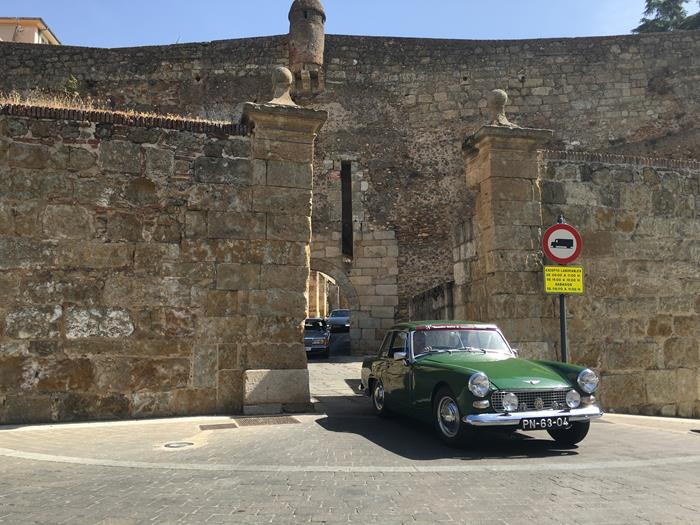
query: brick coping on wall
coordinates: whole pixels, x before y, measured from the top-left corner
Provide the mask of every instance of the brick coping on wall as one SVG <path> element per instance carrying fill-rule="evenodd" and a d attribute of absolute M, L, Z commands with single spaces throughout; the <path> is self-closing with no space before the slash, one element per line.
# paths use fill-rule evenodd
<path fill-rule="evenodd" d="M 679 169 L 700 170 L 700 161 L 685 159 L 677 159 L 637 156 L 590 152 L 586 151 L 544 150 L 541 152 L 543 160 L 554 161 L 595 162 L 614 164 L 628 164 L 636 166 L 645 166 L 666 169 Z"/>
<path fill-rule="evenodd" d="M 105 110 L 88 110 L 65 108 L 56 108 L 19 104 L 0 104 L 0 115 L 62 120 L 73 120 L 141 127 L 159 128 L 221 136 L 243 136 L 248 134 L 248 126 L 240 124 L 228 123 L 219 123 L 210 121 L 164 116 L 142 116 L 129 114 L 124 112 Z"/>

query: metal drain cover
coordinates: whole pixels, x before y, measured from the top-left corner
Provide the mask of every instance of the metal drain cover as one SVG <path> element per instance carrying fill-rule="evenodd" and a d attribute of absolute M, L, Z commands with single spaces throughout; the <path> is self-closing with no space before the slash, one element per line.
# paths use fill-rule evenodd
<path fill-rule="evenodd" d="M 225 424 L 220 424 L 200 425 L 199 427 L 201 431 L 215 430 L 226 429 L 234 429 L 239 427 L 236 423 L 227 423 Z"/>
<path fill-rule="evenodd" d="M 164 445 L 165 448 L 177 449 L 181 448 L 185 448 L 194 445 L 194 443 L 188 442 L 172 442 Z"/>
<path fill-rule="evenodd" d="M 290 416 L 273 416 L 271 417 L 251 417 L 236 419 L 236 423 L 241 427 L 248 426 L 275 425 L 290 424 L 297 424 L 301 422 Z"/>

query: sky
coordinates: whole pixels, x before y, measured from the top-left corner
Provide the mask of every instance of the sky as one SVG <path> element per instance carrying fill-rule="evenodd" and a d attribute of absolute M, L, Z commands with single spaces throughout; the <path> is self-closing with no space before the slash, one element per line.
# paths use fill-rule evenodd
<path fill-rule="evenodd" d="M 328 16 L 326 30 L 328 34 L 470 39 L 513 39 L 610 35 L 627 34 L 639 23 L 646 0 L 322 0 Z M 63 44 L 94 47 L 124 47 L 194 42 L 283 34 L 288 32 L 287 13 L 292 0 L 0 0 L 0 17 L 42 17 Z M 688 12 L 697 12 L 697 1 L 687 3 Z"/>

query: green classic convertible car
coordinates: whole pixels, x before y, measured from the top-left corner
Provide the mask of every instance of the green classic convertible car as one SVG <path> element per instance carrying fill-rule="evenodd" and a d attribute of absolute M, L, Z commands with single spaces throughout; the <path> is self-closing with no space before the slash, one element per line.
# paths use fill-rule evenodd
<path fill-rule="evenodd" d="M 422 321 L 396 325 L 387 334 L 377 355 L 364 360 L 361 380 L 363 389 L 372 399 L 375 412 L 382 416 L 388 411 L 401 412 L 433 424 L 442 439 L 451 445 L 459 442 L 474 429 L 481 428 L 520 430 L 545 430 L 561 445 L 571 446 L 581 441 L 588 432 L 591 420 L 603 415 L 593 395 L 598 385 L 598 377 L 592 370 L 564 363 L 520 359 L 495 325 L 458 321 Z"/>

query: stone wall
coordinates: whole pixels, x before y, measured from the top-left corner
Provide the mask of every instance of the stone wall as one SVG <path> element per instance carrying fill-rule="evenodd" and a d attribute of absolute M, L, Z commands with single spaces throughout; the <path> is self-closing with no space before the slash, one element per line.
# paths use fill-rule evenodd
<path fill-rule="evenodd" d="M 604 408 L 625 412 L 700 417 L 700 175 L 700 162 L 572 152 L 547 152 L 539 155 L 536 150 L 545 140 L 546 131 L 485 127 L 466 142 L 467 181 L 476 193 L 475 215 L 454 227 L 455 317 L 497 322 L 513 345 L 519 348 L 523 357 L 558 360 L 560 355 L 557 297 L 544 294 L 541 239 L 545 228 L 555 223 L 560 214 L 583 234 L 583 252 L 577 263 L 583 266 L 585 294 L 568 298 L 569 361 L 595 368 L 601 375 L 600 397 Z"/>
<path fill-rule="evenodd" d="M 61 112 L 4 106 L 0 118 L 0 423 L 242 412 L 260 410 L 307 409 L 309 401 L 306 361 L 302 340 L 302 323 L 306 313 L 306 282 L 308 278 L 313 139 L 322 119 L 304 110 L 250 106 L 248 121 L 255 129 L 253 136 L 224 133 L 221 127 L 181 121 L 173 127 L 199 129 L 200 133 L 128 123 L 135 119 L 107 113 L 97 115 L 71 111 Z M 54 118 L 6 115 L 12 113 L 39 115 L 54 113 Z"/>
<path fill-rule="evenodd" d="M 557 129 L 553 143 L 572 147 L 698 159 L 700 95 L 696 87 L 700 78 L 700 39 L 697 31 L 634 36 L 512 41 L 471 41 L 327 36 L 325 60 L 326 92 L 302 101 L 307 106 L 328 110 L 331 117 L 318 142 L 315 166 L 314 232 L 326 229 L 317 245 L 338 247 L 339 222 L 330 219 L 337 196 L 332 190 L 339 161 L 352 159 L 362 177 L 353 193 L 363 208 L 357 218 L 356 231 L 393 232 L 399 249 L 396 318 L 407 317 L 409 297 L 451 279 L 452 265 L 450 234 L 454 222 L 469 216 L 473 210 L 473 196 L 463 183 L 461 142 L 466 133 L 475 131 L 484 120 L 487 92 L 498 86 L 510 92 L 514 120 L 524 126 Z M 242 109 L 241 100 L 266 100 L 269 94 L 267 74 L 271 66 L 288 64 L 286 37 L 268 37 L 202 44 L 111 50 L 2 44 L 0 55 L 6 73 L 0 81 L 0 90 L 42 88 L 62 90 L 72 74 L 78 81 L 82 93 L 108 99 L 115 105 L 236 120 Z M 340 266 L 348 276 L 354 265 Z"/>
<path fill-rule="evenodd" d="M 450 281 L 434 288 L 412 297 L 409 303 L 409 320 L 431 320 L 456 319 L 454 312 L 454 282 Z"/>
<path fill-rule="evenodd" d="M 602 371 L 602 398 L 606 406 L 625 412 L 700 417 L 700 163 L 668 161 L 661 159 L 618 158 L 614 156 L 552 152 L 545 157 L 542 184 L 544 225 L 554 224 L 559 213 L 582 232 L 583 251 L 579 262 L 584 267 L 585 295 L 568 300 L 571 359 Z"/>

